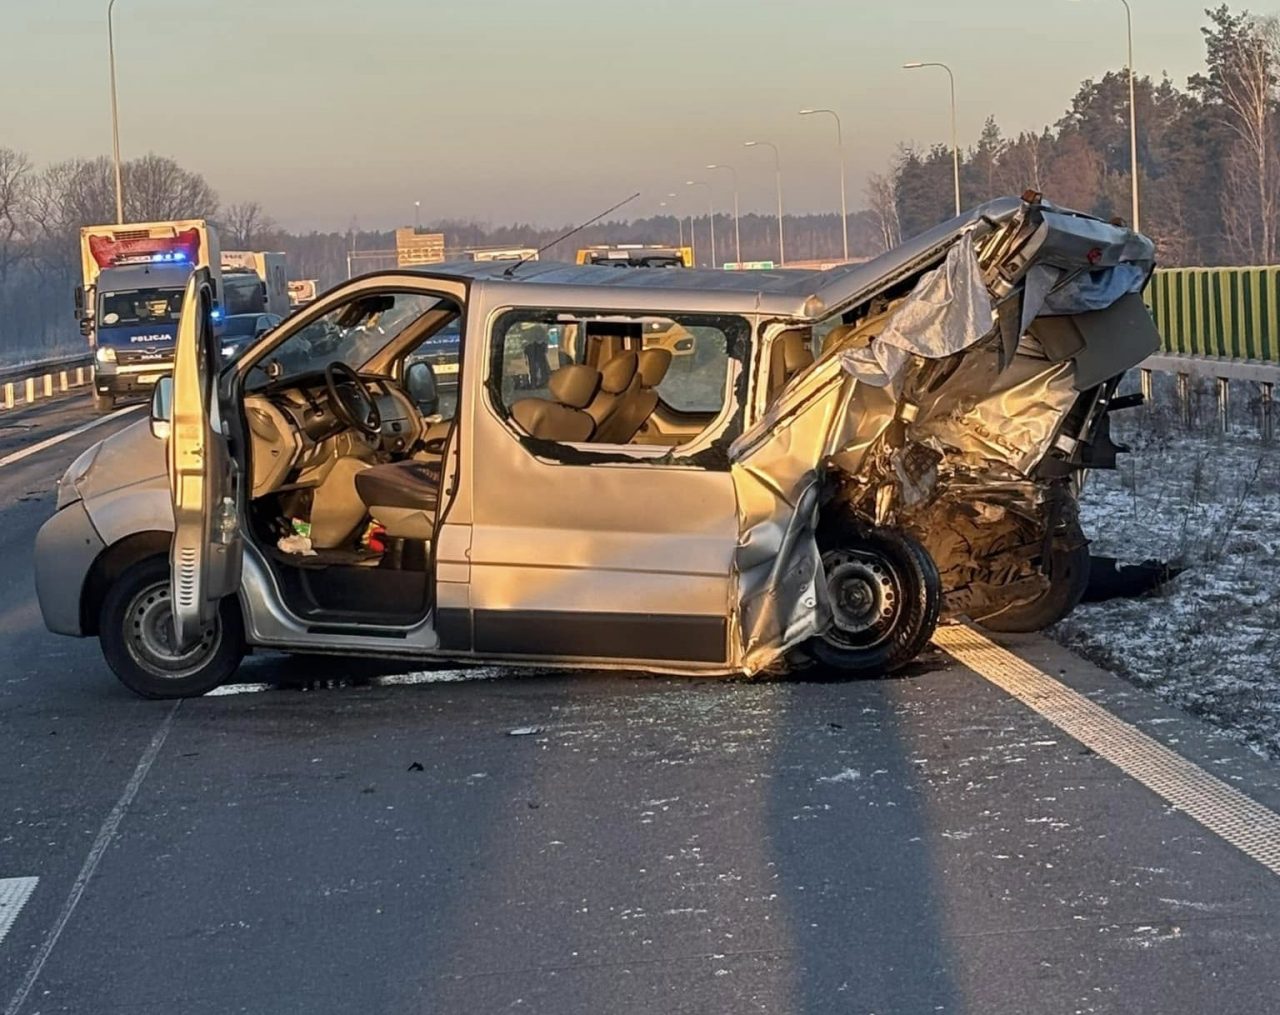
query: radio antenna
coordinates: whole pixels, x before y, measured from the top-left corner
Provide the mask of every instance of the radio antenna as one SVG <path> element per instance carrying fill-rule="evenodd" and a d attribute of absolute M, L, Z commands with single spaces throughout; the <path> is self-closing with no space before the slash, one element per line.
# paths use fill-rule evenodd
<path fill-rule="evenodd" d="M 503 272 L 503 278 L 511 278 L 516 270 L 529 260 L 536 258 L 551 247 L 569 238 L 613 212 L 641 196 L 639 191 L 623 200 L 540 247 L 534 253 L 515 262 Z"/>

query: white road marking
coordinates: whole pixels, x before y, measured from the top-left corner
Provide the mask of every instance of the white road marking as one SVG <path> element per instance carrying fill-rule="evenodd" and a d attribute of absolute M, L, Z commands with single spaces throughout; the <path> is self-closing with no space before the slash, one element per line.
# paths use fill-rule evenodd
<path fill-rule="evenodd" d="M 12 453 L 0 459 L 0 468 L 16 463 L 39 452 L 82 434 L 89 430 L 142 408 L 139 404 L 117 410 L 107 415 L 96 418 L 71 430 L 47 438 L 35 444 Z"/>
<path fill-rule="evenodd" d="M 70 920 L 102 857 L 111 843 L 127 810 L 145 779 L 168 735 L 181 702 L 171 706 L 139 760 L 121 795 L 103 823 L 56 919 L 33 959 L 18 989 L 5 1010 L 5 1015 L 16 1015 L 27 999 L 61 934 Z"/>
<path fill-rule="evenodd" d="M 933 642 L 970 670 L 993 683 L 1175 807 L 1276 874 L 1280 875 L 1280 815 L 1209 773 L 1087 698 L 969 627 L 956 625 L 937 628 Z"/>
<path fill-rule="evenodd" d="M 4 939 L 16 920 L 19 913 L 32 894 L 39 879 L 33 876 L 0 879 L 0 943 Z"/>

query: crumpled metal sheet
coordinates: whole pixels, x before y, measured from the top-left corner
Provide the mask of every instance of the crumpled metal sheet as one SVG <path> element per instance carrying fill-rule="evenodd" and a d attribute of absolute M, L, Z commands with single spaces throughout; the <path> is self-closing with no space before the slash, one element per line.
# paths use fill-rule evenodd
<path fill-rule="evenodd" d="M 1008 512 L 1035 519 L 1047 490 L 1029 474 L 1049 450 L 1061 420 L 1078 398 L 1074 357 L 1055 362 L 1038 355 L 1025 333 L 1036 316 L 1080 315 L 1113 307 L 1122 297 L 1141 290 L 1153 264 L 1153 246 L 1146 237 L 1045 205 L 1033 239 L 1017 243 L 1018 222 L 990 253 L 986 278 L 977 255 L 973 225 L 957 234 L 941 265 L 921 275 L 910 294 L 887 309 L 882 327 L 872 313 L 861 318 L 873 340 L 857 348 L 836 347 L 790 384 L 757 424 L 741 435 L 728 450 L 739 507 L 740 542 L 736 552 L 743 670 L 757 672 L 831 623 L 815 532 L 826 470 L 838 472 L 846 482 L 838 495 L 875 524 L 899 524 L 918 534 L 958 574 L 971 564 L 974 542 L 1003 533 Z M 1007 319 L 1003 344 L 991 292 L 1018 294 L 1022 320 Z M 953 513 L 959 512 L 968 528 L 948 529 Z M 943 530 L 941 540 L 929 540 L 930 530 Z"/>
<path fill-rule="evenodd" d="M 1061 417 L 1075 402 L 1074 365 L 1070 360 L 1057 363 L 1019 354 L 1003 372 L 993 378 L 989 388 L 960 387 L 957 393 L 935 405 L 931 412 L 908 430 L 911 440 L 940 444 L 951 450 L 947 458 L 979 467 L 992 461 L 1003 462 L 1025 475 L 1050 449 Z"/>
<path fill-rule="evenodd" d="M 943 264 L 924 275 L 911 294 L 898 306 L 883 330 L 869 346 L 840 354 L 845 370 L 864 383 L 895 390 L 902 373 L 913 355 L 937 360 L 961 352 L 979 341 L 991 331 L 994 321 L 993 303 L 983 278 L 974 247 L 972 233 L 967 231 L 950 249 Z"/>
<path fill-rule="evenodd" d="M 842 433 L 846 406 L 853 383 L 835 357 L 815 365 L 800 383 L 785 390 L 765 416 L 736 440 L 730 449 L 731 469 L 737 498 L 740 539 L 735 555 L 743 651 L 742 668 L 750 674 L 765 669 L 791 648 L 824 629 L 830 617 L 816 539 L 820 477 L 818 469 Z"/>
<path fill-rule="evenodd" d="M 1149 266 L 1130 263 L 1123 263 L 1092 271 L 1069 274 L 1066 269 L 1050 264 L 1036 264 L 1029 269 L 1026 276 L 1021 328 L 1024 333 L 1037 316 L 1064 316 L 1105 309 L 1128 293 L 1140 293 L 1145 286 L 1150 272 Z"/>

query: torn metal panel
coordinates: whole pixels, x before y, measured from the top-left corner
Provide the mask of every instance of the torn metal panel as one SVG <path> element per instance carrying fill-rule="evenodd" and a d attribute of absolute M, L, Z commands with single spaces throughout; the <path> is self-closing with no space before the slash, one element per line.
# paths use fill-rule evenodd
<path fill-rule="evenodd" d="M 985 285 L 974 249 L 972 234 L 966 231 L 950 249 L 943 264 L 922 277 L 908 298 L 900 303 L 875 341 L 865 347 L 842 353 L 844 369 L 863 382 L 874 386 L 895 389 L 899 378 L 913 355 L 937 360 L 956 354 L 980 341 L 992 329 L 994 314 L 992 299 Z"/>

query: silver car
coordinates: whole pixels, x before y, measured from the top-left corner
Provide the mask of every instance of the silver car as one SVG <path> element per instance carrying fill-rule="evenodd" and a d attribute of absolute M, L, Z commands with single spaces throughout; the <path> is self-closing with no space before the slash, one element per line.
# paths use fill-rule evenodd
<path fill-rule="evenodd" d="M 1157 336 L 1139 295 L 1155 264 L 1145 236 L 1032 199 L 992 202 L 868 263 L 824 271 L 648 272 L 536 262 L 451 264 L 370 274 L 338 286 L 222 366 L 217 354 L 208 277 L 198 272 L 187 287 L 172 378 L 158 386 L 151 417 L 90 448 L 60 480 L 57 511 L 37 537 L 37 589 L 47 627 L 62 634 L 98 637 L 109 665 L 130 689 L 152 698 L 202 694 L 228 678 L 251 649 L 727 674 L 823 667 L 874 675 L 904 666 L 925 646 L 941 616 L 969 617 L 1006 630 L 1042 627 L 1073 609 L 1087 579 L 1088 547 L 1075 515 L 1076 476 L 1115 463 L 1106 423 L 1121 375 L 1156 349 Z M 672 356 L 672 333 L 693 338 L 691 355 Z"/>

